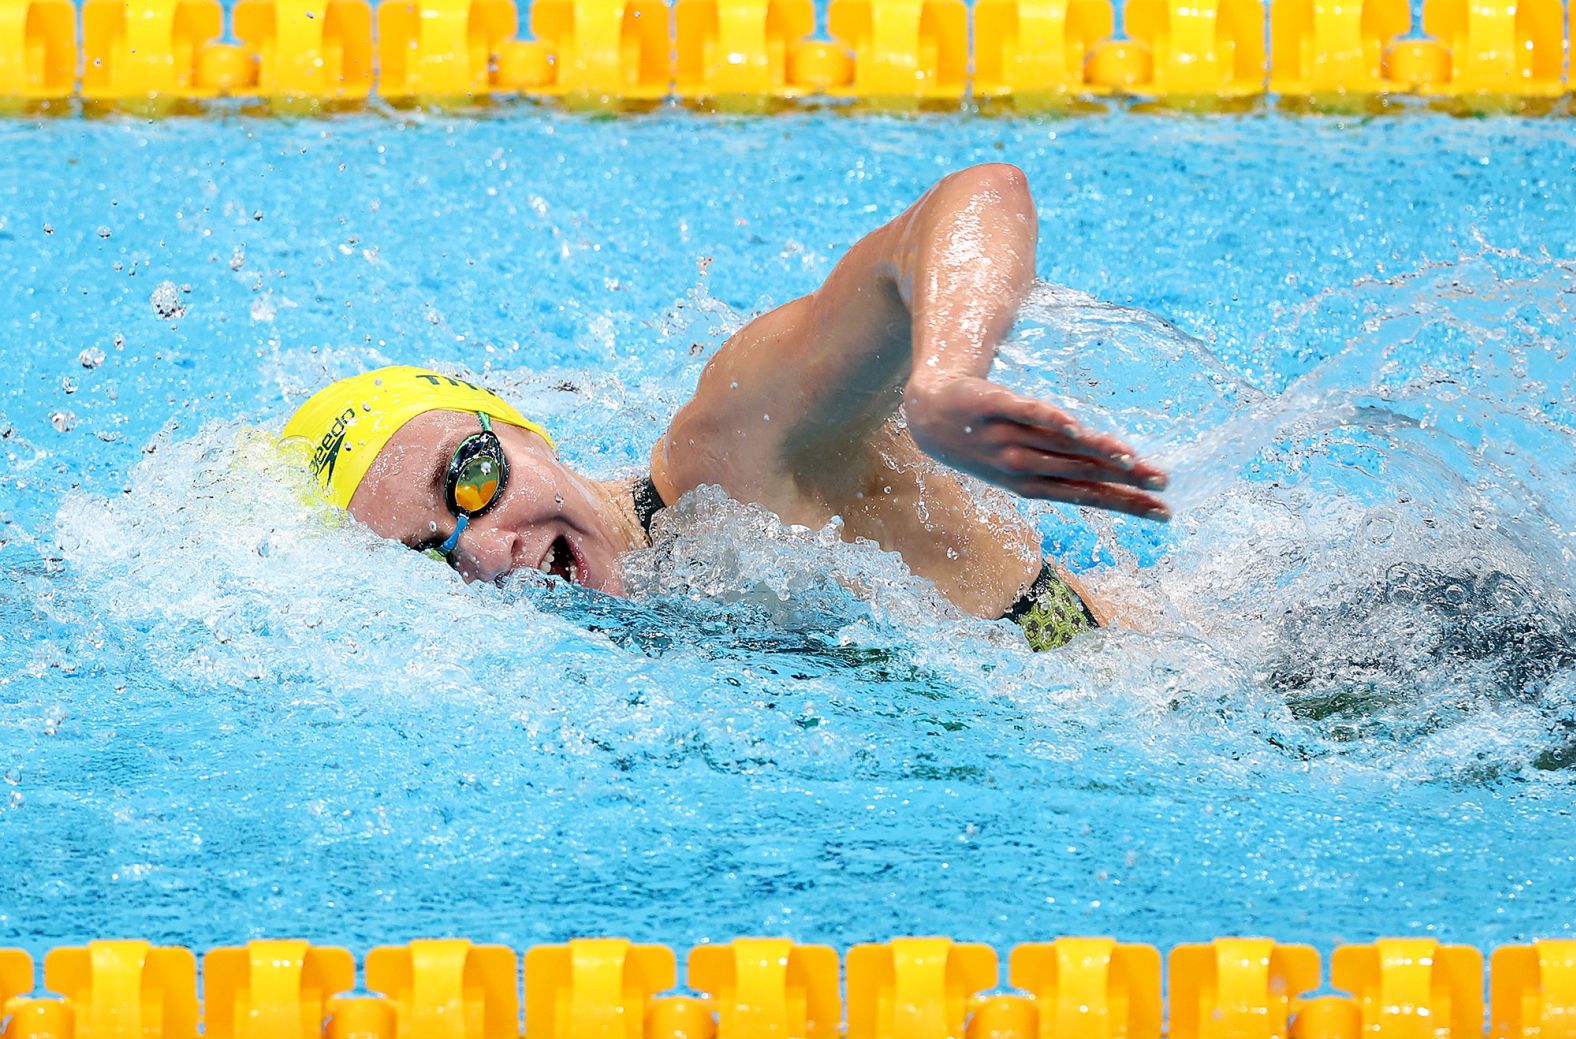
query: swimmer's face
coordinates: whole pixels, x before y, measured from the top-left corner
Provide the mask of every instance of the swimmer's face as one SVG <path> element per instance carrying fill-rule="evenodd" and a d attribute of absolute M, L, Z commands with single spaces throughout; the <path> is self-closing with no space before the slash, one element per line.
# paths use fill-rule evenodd
<path fill-rule="evenodd" d="M 545 440 L 526 430 L 495 420 L 492 424 L 510 465 L 502 495 L 482 514 L 471 519 L 449 560 L 466 581 L 493 581 L 518 568 L 542 570 L 610 594 L 623 594 L 617 559 L 629 547 L 618 543 L 615 524 L 606 517 L 595 484 L 562 466 Z M 449 463 L 460 442 L 481 430 L 480 418 L 471 413 L 433 410 L 410 420 L 384 445 L 350 502 L 349 513 L 380 535 L 421 550 L 437 547 L 455 530 L 456 518 L 446 505 L 444 486 Z"/>

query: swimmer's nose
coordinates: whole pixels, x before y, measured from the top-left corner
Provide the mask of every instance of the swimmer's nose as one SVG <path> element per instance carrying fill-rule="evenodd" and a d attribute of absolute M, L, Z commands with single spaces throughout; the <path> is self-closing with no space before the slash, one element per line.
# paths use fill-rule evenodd
<path fill-rule="evenodd" d="M 470 522 L 451 558 L 451 564 L 466 582 L 482 581 L 489 582 L 498 580 L 512 569 L 515 543 L 517 536 L 488 522 L 485 515 Z"/>

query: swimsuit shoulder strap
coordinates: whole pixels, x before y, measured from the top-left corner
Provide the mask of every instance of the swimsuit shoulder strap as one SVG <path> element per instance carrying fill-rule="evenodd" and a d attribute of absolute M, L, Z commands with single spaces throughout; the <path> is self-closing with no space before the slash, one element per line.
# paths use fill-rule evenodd
<path fill-rule="evenodd" d="M 665 503 L 658 492 L 650 475 L 647 474 L 636 481 L 632 489 L 633 506 L 635 514 L 648 538 L 651 536 L 651 523 L 656 513 L 665 507 Z"/>

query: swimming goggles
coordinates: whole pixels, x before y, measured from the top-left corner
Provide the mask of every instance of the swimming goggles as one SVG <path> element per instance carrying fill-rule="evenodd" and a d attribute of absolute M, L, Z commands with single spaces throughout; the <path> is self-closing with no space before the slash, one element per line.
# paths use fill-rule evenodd
<path fill-rule="evenodd" d="M 445 503 L 457 521 L 455 531 L 434 551 L 447 561 L 451 556 L 470 520 L 483 513 L 498 501 L 502 494 L 508 477 L 508 463 L 498 436 L 492 430 L 489 415 L 477 412 L 483 430 L 465 438 L 457 447 L 449 463 L 445 483 Z"/>

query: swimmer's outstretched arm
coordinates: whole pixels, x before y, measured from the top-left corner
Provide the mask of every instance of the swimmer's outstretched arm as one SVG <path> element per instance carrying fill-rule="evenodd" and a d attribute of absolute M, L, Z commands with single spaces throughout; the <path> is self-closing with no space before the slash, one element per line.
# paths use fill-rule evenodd
<path fill-rule="evenodd" d="M 1164 489 L 1167 477 L 1117 437 L 1088 430 L 1068 413 L 1044 401 L 1022 396 L 987 379 L 996 351 L 1034 277 L 1038 219 L 1023 172 L 1009 165 L 977 167 L 941 183 L 897 221 L 899 232 L 892 272 L 898 293 L 911 314 L 912 364 L 902 396 L 910 434 L 929 455 L 1025 497 L 1057 500 L 1161 519 L 1170 518 L 1164 504 L 1149 491 Z"/>
<path fill-rule="evenodd" d="M 1114 436 L 1092 432 L 1059 407 L 1014 393 L 987 379 L 996 351 L 1034 277 L 1037 219 L 1025 176 L 1017 167 L 992 163 L 947 176 L 898 217 L 854 244 L 818 290 L 757 318 L 732 338 L 706 368 L 696 393 L 652 455 L 654 476 L 677 492 L 705 480 L 719 451 L 745 452 L 761 465 L 762 488 L 730 487 L 730 494 L 770 502 L 765 484 L 783 475 L 808 483 L 858 469 L 873 451 L 889 450 L 879 431 L 902 405 L 912 439 L 928 455 L 1024 496 L 1062 501 L 1161 519 L 1170 515 L 1152 491 L 1164 488 L 1166 475 Z"/>

